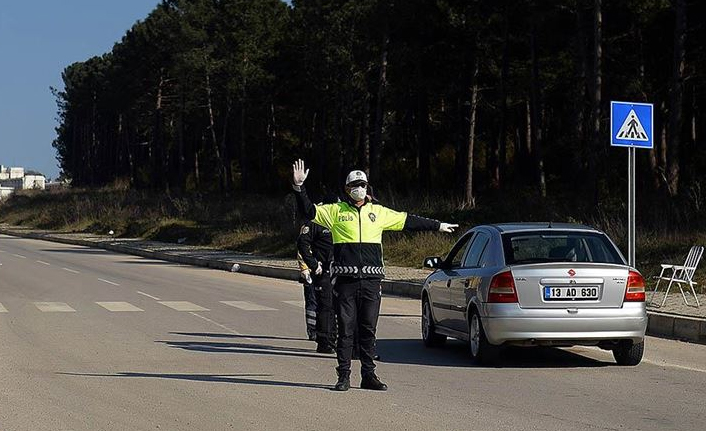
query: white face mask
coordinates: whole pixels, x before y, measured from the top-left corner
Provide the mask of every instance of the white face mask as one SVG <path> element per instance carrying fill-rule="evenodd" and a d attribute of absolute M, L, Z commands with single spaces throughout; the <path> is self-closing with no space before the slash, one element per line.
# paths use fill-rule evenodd
<path fill-rule="evenodd" d="M 349 191 L 349 195 L 355 202 L 359 202 L 364 200 L 367 194 L 367 188 L 365 187 L 354 187 Z"/>

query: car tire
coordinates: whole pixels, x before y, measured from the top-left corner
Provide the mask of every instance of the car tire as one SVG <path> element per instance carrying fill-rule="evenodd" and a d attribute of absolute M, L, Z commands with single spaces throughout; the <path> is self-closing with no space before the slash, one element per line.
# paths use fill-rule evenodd
<path fill-rule="evenodd" d="M 631 340 L 622 340 L 612 350 L 617 364 L 623 366 L 633 366 L 637 365 L 641 362 L 644 352 L 644 340 L 634 344 Z"/>
<path fill-rule="evenodd" d="M 490 344 L 486 336 L 479 313 L 475 308 L 472 308 L 469 318 L 469 349 L 473 363 L 485 365 L 491 364 L 498 359 L 500 347 Z"/>
<path fill-rule="evenodd" d="M 421 329 L 423 342 L 426 347 L 438 347 L 443 345 L 446 341 L 447 337 L 444 335 L 436 333 L 436 329 L 431 311 L 431 307 L 429 299 L 425 296 L 422 301 L 422 320 Z"/>

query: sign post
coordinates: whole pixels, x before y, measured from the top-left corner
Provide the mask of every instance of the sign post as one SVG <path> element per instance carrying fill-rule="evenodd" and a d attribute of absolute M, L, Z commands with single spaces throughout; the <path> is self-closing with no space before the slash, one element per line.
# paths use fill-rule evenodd
<path fill-rule="evenodd" d="M 653 105 L 647 103 L 625 102 L 611 101 L 611 146 L 628 147 L 628 264 L 634 268 L 636 263 L 635 248 L 635 221 L 636 211 L 635 206 L 636 196 L 635 191 L 636 159 L 636 148 L 653 149 Z"/>

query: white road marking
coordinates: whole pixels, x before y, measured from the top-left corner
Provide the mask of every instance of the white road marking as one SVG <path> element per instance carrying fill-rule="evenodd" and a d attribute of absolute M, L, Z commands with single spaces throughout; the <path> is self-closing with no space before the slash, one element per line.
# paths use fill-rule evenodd
<path fill-rule="evenodd" d="M 137 293 L 142 295 L 148 297 L 157 301 L 160 301 L 160 298 L 156 297 L 140 291 L 137 291 Z"/>
<path fill-rule="evenodd" d="M 131 304 L 127 302 L 97 302 L 95 303 L 109 311 L 116 312 L 127 312 L 140 311 L 144 311 L 144 310 Z"/>
<path fill-rule="evenodd" d="M 301 300 L 296 300 L 298 301 L 281 301 L 287 304 L 295 306 L 300 308 L 304 308 L 305 306 L 305 301 Z"/>
<path fill-rule="evenodd" d="M 706 373 L 706 369 L 684 366 L 675 364 L 671 364 L 663 362 L 656 361 L 648 359 L 643 359 L 642 362 L 662 367 L 679 369 L 704 373 Z"/>
<path fill-rule="evenodd" d="M 187 301 L 159 301 L 159 303 L 173 309 L 177 311 L 185 311 L 189 312 L 200 311 L 209 311 L 209 309 L 200 306 Z"/>
<path fill-rule="evenodd" d="M 6 253 L 6 251 L 2 250 L 0 250 L 0 253 Z"/>
<path fill-rule="evenodd" d="M 8 311 L 2 304 L 1 302 L 0 304 L 0 313 L 7 313 Z"/>
<path fill-rule="evenodd" d="M 39 260 L 38 260 L 35 262 L 45 265 L 49 266 L 52 264 Z"/>
<path fill-rule="evenodd" d="M 100 278 L 98 278 L 98 280 L 115 286 L 121 286 L 117 283 L 115 283 L 111 281 Z"/>
<path fill-rule="evenodd" d="M 75 312 L 75 310 L 67 304 L 62 302 L 34 302 L 34 304 L 40 311 L 45 312 Z"/>
<path fill-rule="evenodd" d="M 17 254 L 13 254 L 11 255 L 19 258 L 26 259 L 26 256 L 21 255 Z"/>
<path fill-rule="evenodd" d="M 256 304 L 251 302 L 243 301 L 219 301 L 222 303 L 242 310 L 253 311 L 276 311 L 277 309 L 269 307 Z"/>
<path fill-rule="evenodd" d="M 202 316 L 194 312 L 190 312 L 189 315 L 190 314 L 197 317 L 202 319 L 235 335 L 242 336 L 240 333 L 230 328 L 215 321 L 204 316 Z M 254 341 L 252 338 L 246 337 L 241 338 L 244 340 Z"/>
<path fill-rule="evenodd" d="M 62 269 L 72 273 L 80 273 L 80 272 L 69 268 L 65 268 L 66 267 L 62 268 Z"/>

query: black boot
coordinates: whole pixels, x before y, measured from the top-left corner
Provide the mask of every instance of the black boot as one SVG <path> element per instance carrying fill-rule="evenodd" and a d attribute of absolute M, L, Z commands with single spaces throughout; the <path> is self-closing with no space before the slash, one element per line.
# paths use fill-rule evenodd
<path fill-rule="evenodd" d="M 348 391 L 350 388 L 350 371 L 342 371 L 338 373 L 338 380 L 334 388 L 335 391 Z"/>
<path fill-rule="evenodd" d="M 385 383 L 381 382 L 377 376 L 373 373 L 368 374 L 362 376 L 361 385 L 360 384 L 361 389 L 366 389 L 380 391 L 385 391 L 389 388 Z"/>

